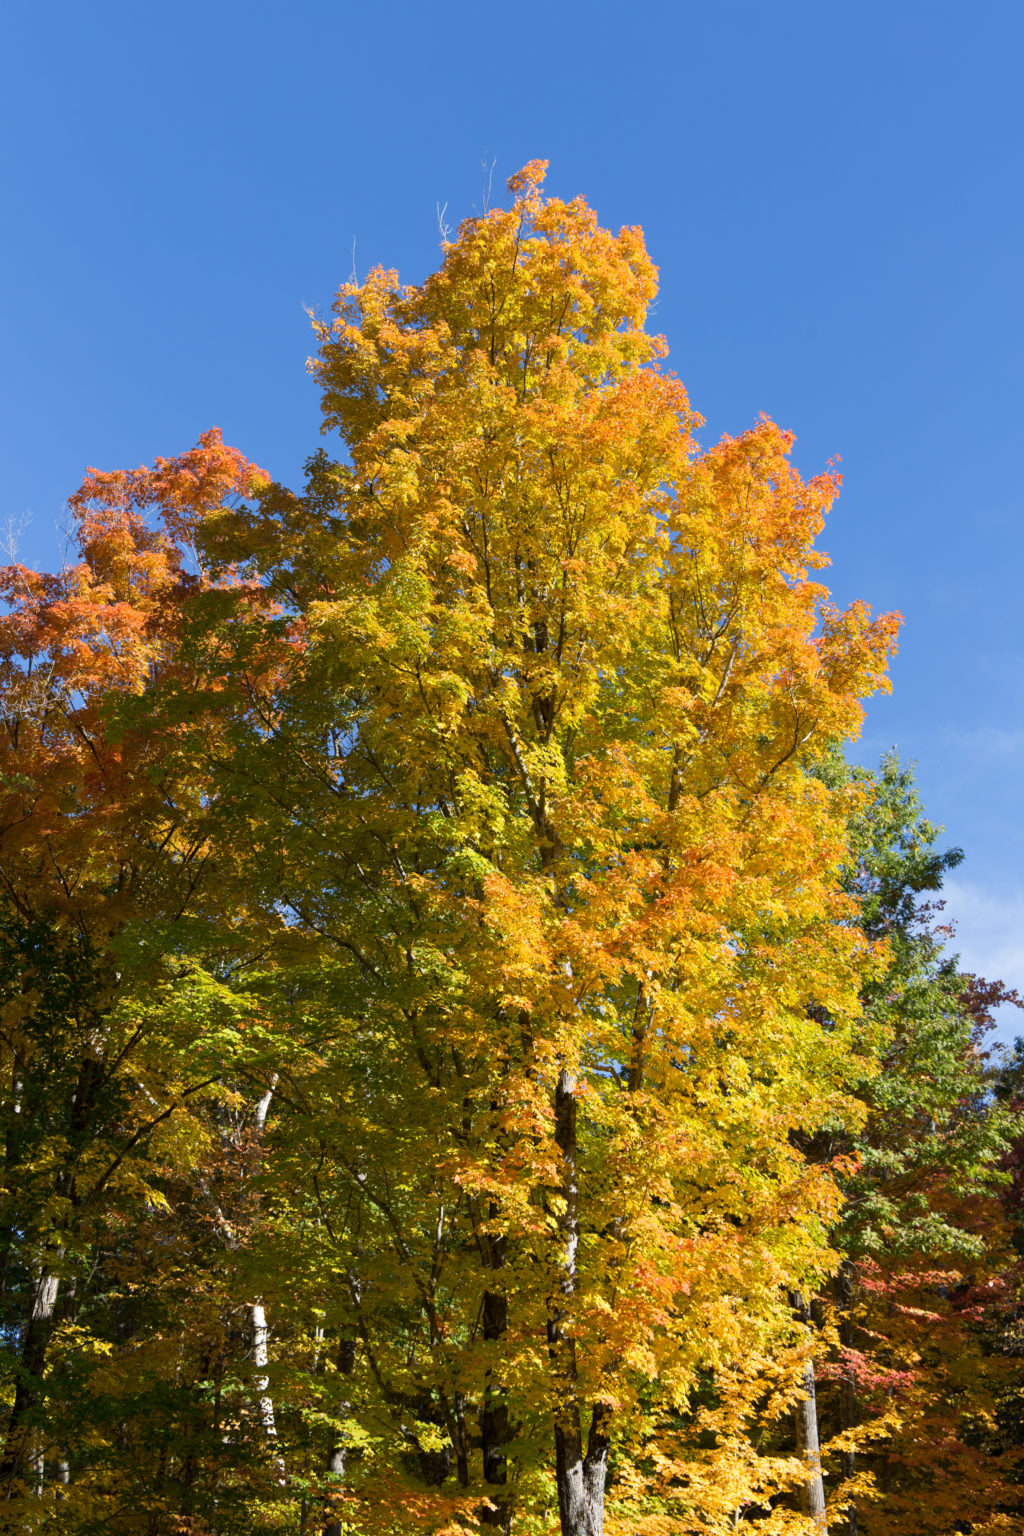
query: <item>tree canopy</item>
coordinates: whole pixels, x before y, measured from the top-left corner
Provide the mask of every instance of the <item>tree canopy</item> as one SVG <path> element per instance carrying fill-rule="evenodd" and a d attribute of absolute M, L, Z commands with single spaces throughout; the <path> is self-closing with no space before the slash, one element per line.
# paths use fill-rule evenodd
<path fill-rule="evenodd" d="M 926 903 L 957 856 L 937 853 L 908 772 L 892 757 L 873 775 L 843 764 L 869 694 L 884 688 L 899 617 L 831 604 L 816 542 L 840 484 L 833 467 L 807 480 L 791 464 L 792 435 L 767 419 L 711 448 L 647 318 L 658 287 L 640 230 L 605 231 L 585 203 L 543 197 L 544 161 L 509 181 L 510 205 L 467 221 L 418 288 L 381 268 L 339 289 L 333 319 L 314 322 L 326 448 L 311 455 L 301 491 L 278 485 L 210 430 L 191 451 L 132 472 L 89 473 L 73 500 L 81 559 L 52 576 L 9 566 L 4 578 L 0 939 L 6 1409 L 0 1525 L 44 1532 L 541 1533 L 654 1536 L 667 1532 L 901 1530 L 926 1495 L 932 1532 L 1018 1530 L 1012 1324 L 1016 1287 L 1009 1166 L 1018 1130 L 1012 1082 L 995 1094 L 981 1041 L 987 1008 L 1001 996 L 945 962 Z"/>

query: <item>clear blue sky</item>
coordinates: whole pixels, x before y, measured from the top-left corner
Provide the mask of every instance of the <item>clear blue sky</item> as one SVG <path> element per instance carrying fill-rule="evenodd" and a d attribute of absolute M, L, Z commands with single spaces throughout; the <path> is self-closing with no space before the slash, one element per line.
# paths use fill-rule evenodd
<path fill-rule="evenodd" d="M 901 610 L 907 619 L 891 698 L 872 705 L 859 755 L 870 763 L 890 743 L 917 760 L 927 808 L 968 855 L 950 890 L 965 962 L 1024 988 L 1024 647 L 1019 616 L 1022 560 L 1022 87 L 1024 8 L 1020 0 L 775 0 L 483 4 L 214 1 L 164 4 L 12 0 L 5 13 L 0 99 L 3 127 L 2 519 L 31 517 L 20 555 L 39 564 L 56 559 L 55 521 L 87 465 L 126 467 L 186 448 L 208 424 L 285 481 L 317 444 L 317 400 L 303 367 L 311 342 L 303 305 L 326 307 L 347 273 L 382 261 L 415 282 L 438 261 L 437 204 L 452 225 L 481 204 L 481 161 L 495 161 L 494 188 L 530 157 L 550 158 L 549 189 L 588 197 L 607 225 L 642 224 L 663 282 L 656 320 L 712 438 L 747 427 L 762 409 L 797 432 L 797 463 L 808 474 L 839 453 L 846 485 L 827 534 L 837 596 Z"/>

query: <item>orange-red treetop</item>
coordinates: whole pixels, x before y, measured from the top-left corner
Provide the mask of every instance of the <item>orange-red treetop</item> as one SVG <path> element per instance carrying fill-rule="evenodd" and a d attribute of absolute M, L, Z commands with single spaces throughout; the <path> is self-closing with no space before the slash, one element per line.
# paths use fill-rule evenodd
<path fill-rule="evenodd" d="M 191 451 L 133 471 L 106 473 L 90 470 L 71 502 L 79 559 L 52 575 L 14 564 L 0 570 L 0 594 L 8 608 L 0 620 L 0 683 L 6 704 L 0 747 L 4 786 L 0 799 L 0 875 L 11 899 L 27 913 L 40 903 L 81 914 L 96 902 L 110 914 L 123 908 L 128 889 L 156 844 L 169 837 L 175 818 L 169 784 L 160 771 L 167 763 L 168 743 L 143 729 L 111 732 L 110 706 L 176 664 L 182 602 L 204 583 L 194 559 L 194 536 L 204 517 L 230 500 L 251 495 L 266 478 L 212 428 Z"/>

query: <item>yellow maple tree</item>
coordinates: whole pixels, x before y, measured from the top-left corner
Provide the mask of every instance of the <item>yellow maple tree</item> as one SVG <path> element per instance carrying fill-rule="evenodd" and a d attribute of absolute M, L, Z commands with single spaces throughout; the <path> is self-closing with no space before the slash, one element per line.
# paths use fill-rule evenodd
<path fill-rule="evenodd" d="M 792 1456 L 752 1474 L 749 1417 L 787 1358 L 792 1399 L 800 1354 L 789 1295 L 832 1263 L 825 1234 L 838 1199 L 831 1174 L 800 1156 L 796 1136 L 861 1114 L 849 1086 L 871 1068 L 857 997 L 873 953 L 837 883 L 852 795 L 813 775 L 816 754 L 858 731 L 862 698 L 885 683 L 897 620 L 830 606 L 813 544 L 839 483 L 831 471 L 805 482 L 790 463 L 791 437 L 768 420 L 701 453 L 695 414 L 645 322 L 657 282 L 639 230 L 604 231 L 586 204 L 542 197 L 543 161 L 510 179 L 511 206 L 464 223 L 436 273 L 412 289 L 383 269 L 340 289 L 334 321 L 317 322 L 325 430 L 341 433 L 343 458 L 315 457 L 304 496 L 273 487 L 253 507 L 211 517 L 199 536 L 209 560 L 236 563 L 280 603 L 294 658 L 265 690 L 235 702 L 252 727 L 231 774 L 251 784 L 244 829 L 254 864 L 273 865 L 299 992 L 312 997 L 311 953 L 319 947 L 320 1022 L 268 1156 L 316 1229 L 301 1239 L 325 1328 L 351 1340 L 338 1433 L 360 1449 L 327 1490 L 354 1529 L 440 1529 L 447 1521 L 584 1535 L 730 1526 L 739 1488 L 796 1489 L 801 1473 Z M 698 1455 L 698 1398 L 719 1422 L 717 1458 Z M 771 1528 L 813 1528 L 782 1499 Z M 282 1317 L 296 1309 L 284 1265 L 276 1298 Z M 248 617 L 232 643 L 252 644 Z"/>

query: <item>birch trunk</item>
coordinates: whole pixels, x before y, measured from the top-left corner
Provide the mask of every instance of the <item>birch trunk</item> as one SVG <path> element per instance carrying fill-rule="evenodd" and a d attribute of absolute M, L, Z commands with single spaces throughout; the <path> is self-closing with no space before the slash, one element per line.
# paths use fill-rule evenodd
<path fill-rule="evenodd" d="M 816 1383 L 813 1359 L 808 1357 L 803 1367 L 802 1396 L 796 1407 L 794 1415 L 798 1456 L 805 1466 L 805 1476 L 801 1488 L 801 1506 L 803 1513 L 811 1517 L 822 1536 L 827 1536 L 827 1520 L 820 1452 L 816 1398 Z M 804 1297 L 798 1293 L 794 1298 L 794 1306 L 809 1330 L 810 1312 Z"/>
<path fill-rule="evenodd" d="M 583 1442 L 571 1308 L 576 1285 L 579 1238 L 576 1077 L 564 1068 L 559 1075 L 555 1096 L 555 1136 L 562 1162 L 562 1183 L 559 1192 L 564 1207 L 559 1218 L 562 1249 L 557 1294 L 552 1298 L 547 1333 L 555 1387 L 555 1424 L 556 1476 L 562 1536 L 602 1536 L 609 1445 L 607 1411 L 600 1403 L 593 1407 L 586 1448 Z"/>
<path fill-rule="evenodd" d="M 31 1415 L 40 1395 L 40 1379 L 45 1369 L 50 1339 L 53 1331 L 59 1287 L 59 1276 L 44 1267 L 38 1274 L 31 1289 L 28 1313 L 22 1345 L 14 1401 L 10 1411 L 0 1470 L 0 1498 L 10 1500 L 15 1494 L 15 1486 L 26 1466 L 31 1447 Z"/>
<path fill-rule="evenodd" d="M 28 1456 L 28 1466 L 30 1473 L 29 1483 L 31 1490 L 38 1499 L 43 1497 L 45 1478 L 45 1455 L 41 1431 L 37 1428 L 30 1432 L 30 1448 Z"/>
<path fill-rule="evenodd" d="M 277 1433 L 273 1400 L 268 1391 L 269 1379 L 266 1372 L 269 1362 L 269 1333 L 264 1306 L 260 1300 L 251 1304 L 250 1311 L 253 1345 L 253 1359 L 257 1372 L 255 1383 L 257 1394 L 258 1417 L 268 1440 L 276 1440 Z"/>
<path fill-rule="evenodd" d="M 251 1304 L 249 1309 L 254 1364 L 256 1368 L 255 1387 L 257 1395 L 257 1414 L 269 1447 L 277 1445 L 277 1433 L 274 1403 L 269 1391 L 269 1379 L 267 1372 L 269 1361 L 269 1331 L 264 1304 L 261 1298 Z M 277 1081 L 276 1073 L 268 1089 L 257 1102 L 254 1113 L 254 1128 L 257 1138 L 262 1137 Z M 282 1485 L 287 1481 L 283 1458 L 278 1454 L 272 1460 L 277 1481 Z"/>

